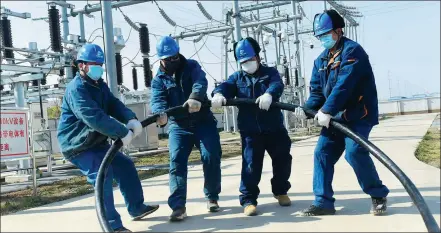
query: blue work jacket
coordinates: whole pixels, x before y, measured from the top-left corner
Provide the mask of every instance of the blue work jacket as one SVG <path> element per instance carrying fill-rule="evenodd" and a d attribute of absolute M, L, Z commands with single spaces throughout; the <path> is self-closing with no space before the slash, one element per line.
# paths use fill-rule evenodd
<path fill-rule="evenodd" d="M 169 124 L 176 124 L 179 126 L 184 128 L 193 127 L 200 122 L 211 121 L 215 119 L 213 114 L 207 104 L 208 103 L 207 90 L 208 82 L 206 78 L 205 73 L 201 68 L 197 61 L 191 59 L 187 59 L 183 56 L 179 54 L 181 62 L 180 68 L 176 71 L 175 75 L 171 76 L 159 68 L 155 76 L 152 81 L 151 88 L 151 93 L 150 106 L 153 114 L 159 113 L 172 107 L 181 106 L 189 99 L 194 99 L 200 101 L 202 104 L 200 111 L 195 113 L 188 113 L 188 111 L 184 111 L 168 118 Z"/>
<path fill-rule="evenodd" d="M 129 109 L 117 98 L 113 95 L 105 82 L 101 79 L 94 81 L 87 77 L 83 78 L 77 73 L 76 77 L 67 85 L 61 107 L 61 114 L 57 132 L 57 138 L 63 155 L 67 160 L 80 153 L 97 146 L 106 144 L 108 137 L 113 139 L 122 138 L 127 135 L 128 130 L 124 125 L 130 120 L 136 118 L 136 115 Z"/>
<path fill-rule="evenodd" d="M 260 65 L 259 69 L 253 76 L 243 71 L 238 71 L 232 74 L 228 79 L 228 80 L 216 87 L 212 93 L 212 96 L 218 92 L 228 99 L 239 98 L 247 98 L 256 99 L 263 94 L 268 93 L 273 97 L 273 102 L 279 101 L 284 89 L 284 85 L 276 68 Z M 240 131 L 257 133 L 278 131 L 284 128 L 282 110 L 275 108 L 271 108 L 267 111 L 259 109 L 257 106 L 249 106 L 238 106 L 238 127 Z"/>
<path fill-rule="evenodd" d="M 338 45 L 335 53 L 331 56 L 328 49 L 322 52 L 320 56 L 315 60 L 310 83 L 310 98 L 305 102 L 305 107 L 316 110 L 320 109 L 325 113 L 332 115 L 336 120 L 346 123 L 356 123 L 362 121 L 375 125 L 378 124 L 378 101 L 375 80 L 371 65 L 367 54 L 363 48 L 357 43 L 343 36 Z"/>

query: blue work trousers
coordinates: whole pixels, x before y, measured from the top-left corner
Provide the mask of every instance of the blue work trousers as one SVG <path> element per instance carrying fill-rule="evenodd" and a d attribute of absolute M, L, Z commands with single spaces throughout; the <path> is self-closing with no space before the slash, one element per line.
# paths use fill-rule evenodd
<path fill-rule="evenodd" d="M 334 209 L 334 203 L 332 183 L 334 172 L 334 166 L 346 149 L 345 158 L 353 169 L 357 177 L 359 184 L 364 192 L 372 197 L 386 197 L 390 191 L 381 181 L 368 151 L 353 140 L 334 129 L 328 129 L 324 127 L 318 140 L 314 154 L 313 190 L 315 197 L 314 205 L 329 209 Z M 348 125 L 350 129 L 364 138 L 368 139 L 373 126 L 365 122 L 356 124 Z"/>
<path fill-rule="evenodd" d="M 176 210 L 185 206 L 187 197 L 187 176 L 188 170 L 187 168 L 189 156 L 194 146 L 198 148 L 200 152 L 203 165 L 204 179 L 205 179 L 203 191 L 207 200 L 218 200 L 221 189 L 221 167 L 220 169 L 222 150 L 221 152 L 220 137 L 217 128 L 216 120 L 201 122 L 191 127 L 181 127 L 176 124 L 171 124 L 169 128 L 169 141 L 170 163 L 169 179 L 170 191 L 170 195 L 168 199 L 168 204 L 172 210 Z"/>
<path fill-rule="evenodd" d="M 104 197 L 106 214 L 110 224 L 113 229 L 117 229 L 123 226 L 120 216 L 115 207 L 113 193 L 113 180 L 115 179 L 124 198 L 127 209 L 131 216 L 138 216 L 145 211 L 144 198 L 142 189 L 139 177 L 133 161 L 122 153 L 118 152 L 108 170 L 104 185 Z M 72 158 L 70 162 L 79 168 L 84 175 L 87 176 L 87 181 L 94 186 L 96 181 L 99 168 L 106 153 L 110 147 L 110 145 L 105 145 L 84 152 Z"/>
<path fill-rule="evenodd" d="M 291 141 L 286 130 L 284 129 L 277 132 L 259 133 L 253 133 L 241 132 L 242 148 L 242 167 L 240 188 L 239 189 L 240 193 L 239 200 L 241 205 L 244 206 L 252 204 L 257 206 L 257 199 L 260 193 L 260 190 L 258 186 L 261 179 L 265 150 L 267 151 L 272 160 L 273 176 L 271 180 L 272 192 L 275 196 L 282 195 L 286 195 L 291 186 L 289 180 L 291 173 L 292 161 L 292 157 L 290 153 Z"/>

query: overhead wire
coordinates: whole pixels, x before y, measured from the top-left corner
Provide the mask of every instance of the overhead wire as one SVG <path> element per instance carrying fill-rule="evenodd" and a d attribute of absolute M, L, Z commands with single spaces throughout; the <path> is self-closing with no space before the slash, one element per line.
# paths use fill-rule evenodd
<path fill-rule="evenodd" d="M 206 42 L 207 42 L 208 38 L 207 36 L 207 38 L 204 42 L 204 43 L 199 49 L 198 51 L 196 47 L 196 42 L 193 43 L 195 51 L 196 51 L 195 54 L 196 54 L 200 63 L 201 60 L 199 56 L 199 51 L 204 47 Z M 202 67 L 208 75 L 216 82 L 218 81 L 208 72 L 208 71 L 203 64 L 202 62 L 201 65 Z M 193 54 L 190 58 L 194 56 Z"/>

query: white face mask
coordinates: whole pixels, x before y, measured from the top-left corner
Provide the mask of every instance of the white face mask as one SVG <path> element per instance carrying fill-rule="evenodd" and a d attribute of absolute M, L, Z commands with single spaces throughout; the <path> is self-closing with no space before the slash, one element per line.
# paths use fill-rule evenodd
<path fill-rule="evenodd" d="M 252 74 L 256 72 L 258 68 L 258 62 L 254 60 L 250 61 L 248 61 L 242 64 L 241 66 L 243 71 L 244 71 L 249 74 Z"/>

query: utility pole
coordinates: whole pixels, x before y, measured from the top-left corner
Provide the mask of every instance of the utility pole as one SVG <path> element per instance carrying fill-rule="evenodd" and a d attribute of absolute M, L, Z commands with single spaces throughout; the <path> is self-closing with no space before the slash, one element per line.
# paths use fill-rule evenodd
<path fill-rule="evenodd" d="M 241 33 L 240 22 L 240 16 L 239 5 L 238 0 L 234 0 L 233 3 L 233 13 L 232 17 L 234 18 L 234 25 L 236 37 L 236 40 L 239 41 L 242 39 Z M 232 110 L 232 116 L 233 122 L 234 132 L 237 132 L 236 115 L 236 109 L 233 105 Z M 239 63 L 237 62 L 238 71 L 239 70 L 241 70 L 241 67 Z"/>
<path fill-rule="evenodd" d="M 298 25 L 297 18 L 293 20 L 294 31 L 294 35 L 295 39 L 294 44 L 296 45 L 295 58 L 296 64 L 296 68 L 298 72 L 299 80 L 299 86 L 298 90 L 300 102 L 300 106 L 303 106 L 304 102 L 304 95 L 303 91 L 305 86 L 302 71 L 299 54 L 300 55 L 299 37 L 298 30 Z M 291 2 L 293 15 L 297 17 L 296 5 L 296 1 L 292 0 Z"/>
<path fill-rule="evenodd" d="M 103 14 L 103 21 L 104 29 L 103 27 L 104 34 L 105 58 L 106 64 L 106 68 L 108 80 L 107 80 L 109 87 L 111 91 L 115 97 L 119 98 L 118 87 L 116 77 L 116 69 L 115 54 L 113 30 L 112 9 L 112 5 L 111 1 L 102 1 L 101 5 Z"/>
<path fill-rule="evenodd" d="M 63 39 L 66 43 L 68 41 L 69 31 L 69 24 L 68 20 L 67 7 L 63 6 L 62 7 L 62 15 L 63 33 Z M 69 66 L 65 66 L 65 73 L 66 81 L 68 82 L 72 80 L 73 79 L 72 68 L 70 65 Z M 64 43 L 65 47 L 68 44 Z M 66 2 L 65 0 L 63 1 Z"/>

